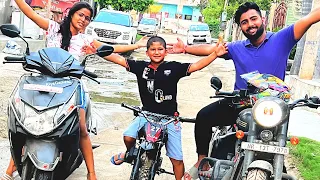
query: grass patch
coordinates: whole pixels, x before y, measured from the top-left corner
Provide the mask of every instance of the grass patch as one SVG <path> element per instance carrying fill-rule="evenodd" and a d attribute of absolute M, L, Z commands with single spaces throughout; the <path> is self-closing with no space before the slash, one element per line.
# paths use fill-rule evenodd
<path fill-rule="evenodd" d="M 139 41 L 143 36 L 139 34 L 137 34 L 136 39 L 136 41 Z"/>
<path fill-rule="evenodd" d="M 124 103 L 136 106 L 139 106 L 140 104 L 140 100 L 139 100 L 133 96 L 131 97 L 124 96 L 118 97 L 109 97 L 103 96 L 98 93 L 94 92 L 93 92 L 89 94 L 92 101 L 96 102 L 109 103 L 119 104 Z M 122 92 L 118 93 L 121 94 L 121 93 Z"/>
<path fill-rule="evenodd" d="M 135 83 L 137 83 L 137 80 L 128 80 L 128 82 Z"/>
<path fill-rule="evenodd" d="M 301 137 L 299 138 L 300 142 L 297 146 L 293 146 L 289 143 L 288 145 L 290 149 L 290 153 L 293 157 L 296 167 L 298 167 L 299 171 L 304 179 L 307 180 L 316 180 L 320 179 L 320 142 L 315 141 L 307 138 Z"/>
<path fill-rule="evenodd" d="M 121 96 L 123 98 L 132 98 L 136 99 L 136 95 L 134 93 L 130 92 L 116 92 L 115 95 Z"/>

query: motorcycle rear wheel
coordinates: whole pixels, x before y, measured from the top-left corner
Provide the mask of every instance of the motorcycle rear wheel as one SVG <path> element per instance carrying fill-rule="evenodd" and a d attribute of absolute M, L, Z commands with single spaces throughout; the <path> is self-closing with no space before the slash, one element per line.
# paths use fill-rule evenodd
<path fill-rule="evenodd" d="M 139 170 L 138 179 L 139 180 L 149 180 L 150 172 L 151 166 L 152 168 L 153 160 L 151 160 L 148 156 L 146 152 L 145 152 L 140 156 L 141 160 L 141 166 Z M 150 177 L 150 180 L 154 179 L 154 177 Z"/>
<path fill-rule="evenodd" d="M 268 177 L 268 173 L 265 171 L 258 169 L 253 169 L 249 171 L 247 176 L 246 180 L 266 180 L 270 179 Z"/>

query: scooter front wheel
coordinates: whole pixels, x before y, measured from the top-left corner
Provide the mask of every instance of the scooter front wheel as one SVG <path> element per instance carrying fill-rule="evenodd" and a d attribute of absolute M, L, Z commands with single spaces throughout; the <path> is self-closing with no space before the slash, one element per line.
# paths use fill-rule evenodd
<path fill-rule="evenodd" d="M 21 176 L 22 180 L 31 180 L 33 177 L 35 169 L 35 166 L 34 166 L 29 158 L 27 158 L 23 163 L 22 171 Z"/>
<path fill-rule="evenodd" d="M 48 172 L 37 169 L 33 164 L 29 158 L 28 158 L 24 161 L 21 176 L 22 180 L 53 180 L 53 172 Z"/>

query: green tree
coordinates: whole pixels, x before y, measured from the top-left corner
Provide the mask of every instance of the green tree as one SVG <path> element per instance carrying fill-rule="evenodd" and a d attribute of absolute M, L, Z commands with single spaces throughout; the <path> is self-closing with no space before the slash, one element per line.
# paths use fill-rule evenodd
<path fill-rule="evenodd" d="M 113 9 L 126 12 L 132 10 L 134 10 L 140 12 L 145 12 L 149 7 L 151 5 L 154 3 L 154 0 L 96 0 L 96 2 L 98 2 L 101 7 L 102 8 L 107 7 L 110 5 Z"/>
<path fill-rule="evenodd" d="M 204 17 L 206 22 L 212 22 L 218 20 L 219 22 L 220 18 L 220 17 L 224 9 L 225 0 L 209 0 L 207 7 L 202 10 L 202 13 Z M 248 2 L 245 0 L 229 0 L 226 8 L 227 14 L 227 18 L 228 20 L 232 18 L 233 17 L 235 12 L 240 5 L 245 2 Z M 257 3 L 261 10 L 264 10 L 269 11 L 269 8 L 270 10 L 272 0 L 252 0 L 252 1 Z"/>
<path fill-rule="evenodd" d="M 218 35 L 220 30 L 220 19 L 221 15 L 224 10 L 224 8 L 225 0 L 200 0 L 200 4 L 198 6 L 200 9 L 202 14 L 203 14 L 205 21 L 209 26 L 211 31 L 212 36 L 216 39 Z M 231 19 L 234 15 L 234 14 L 237 9 L 242 3 L 247 2 L 247 0 L 228 0 L 228 3 L 226 8 L 227 14 L 227 20 Z M 250 0 L 257 3 L 261 10 L 264 10 L 269 11 L 271 4 L 272 0 Z M 201 7 L 206 7 L 202 9 L 201 8 Z"/>

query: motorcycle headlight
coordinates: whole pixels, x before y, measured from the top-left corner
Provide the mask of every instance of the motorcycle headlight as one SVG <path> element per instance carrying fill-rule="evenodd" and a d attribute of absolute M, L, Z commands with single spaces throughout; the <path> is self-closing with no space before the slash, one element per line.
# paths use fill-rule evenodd
<path fill-rule="evenodd" d="M 258 100 L 253 107 L 253 111 L 252 109 L 254 119 L 257 123 L 258 124 L 263 127 L 270 128 L 274 127 L 280 124 L 288 117 L 289 113 L 289 108 L 287 104 L 282 100 L 278 98 L 272 97 L 266 97 Z"/>

